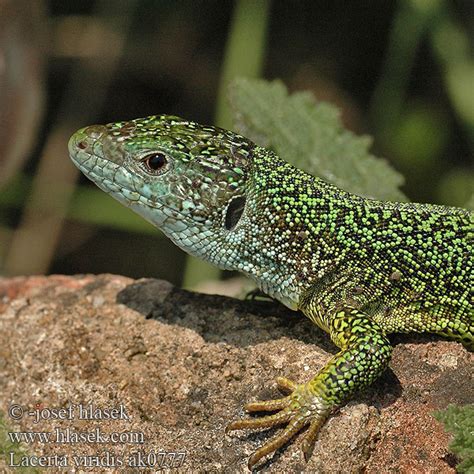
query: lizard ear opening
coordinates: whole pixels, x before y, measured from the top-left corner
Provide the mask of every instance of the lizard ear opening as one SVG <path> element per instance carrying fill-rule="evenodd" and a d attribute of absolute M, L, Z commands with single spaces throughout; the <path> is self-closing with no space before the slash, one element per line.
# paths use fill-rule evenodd
<path fill-rule="evenodd" d="M 244 196 L 237 196 L 230 201 L 226 211 L 225 219 L 224 223 L 226 230 L 232 230 L 236 226 L 240 219 L 243 213 L 245 207 L 246 199 Z"/>

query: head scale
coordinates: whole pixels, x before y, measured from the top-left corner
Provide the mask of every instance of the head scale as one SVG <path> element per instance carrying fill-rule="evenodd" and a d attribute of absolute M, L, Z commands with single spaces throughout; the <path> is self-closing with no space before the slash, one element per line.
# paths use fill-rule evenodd
<path fill-rule="evenodd" d="M 255 146 L 251 141 L 239 135 L 219 128 L 204 126 L 172 116 L 162 115 L 122 122 L 87 127 L 76 132 L 70 140 L 69 147 L 71 158 L 84 173 L 101 188 L 160 228 L 177 244 L 188 252 L 206 258 L 223 267 L 226 259 L 215 255 L 214 262 L 210 256 L 209 245 L 217 246 L 226 239 L 235 237 L 228 235 L 236 228 L 244 213 L 246 198 L 246 186 L 252 163 L 252 152 Z"/>

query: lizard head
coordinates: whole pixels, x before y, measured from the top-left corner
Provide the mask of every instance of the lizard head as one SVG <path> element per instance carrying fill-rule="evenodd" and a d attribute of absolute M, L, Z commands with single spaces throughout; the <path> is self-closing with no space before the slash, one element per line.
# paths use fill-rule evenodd
<path fill-rule="evenodd" d="M 178 245 L 189 253 L 205 258 L 222 267 L 226 260 L 218 261 L 212 260 L 209 248 L 229 238 L 244 214 L 246 201 L 246 185 L 250 171 L 252 150 L 255 146 L 251 141 L 239 135 L 219 128 L 204 126 L 172 116 L 162 115 L 104 125 L 93 125 L 77 131 L 69 140 L 69 152 L 72 160 L 84 174 L 102 189 L 161 229 Z"/>

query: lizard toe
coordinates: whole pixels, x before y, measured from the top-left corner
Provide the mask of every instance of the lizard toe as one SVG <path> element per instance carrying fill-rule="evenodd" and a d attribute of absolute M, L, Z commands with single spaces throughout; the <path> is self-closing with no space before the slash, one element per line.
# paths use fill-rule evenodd
<path fill-rule="evenodd" d="M 285 410 L 283 410 L 275 414 L 257 418 L 251 418 L 247 419 L 237 420 L 228 424 L 226 428 L 226 433 L 230 431 L 239 430 L 256 429 L 273 427 L 282 424 L 287 423 L 290 418 L 291 414 Z"/>
<path fill-rule="evenodd" d="M 288 442 L 292 438 L 306 425 L 307 420 L 295 418 L 290 421 L 283 431 L 273 437 L 253 453 L 250 457 L 248 463 L 250 471 L 258 461 L 265 456 L 276 451 Z"/>
<path fill-rule="evenodd" d="M 307 462 L 311 456 L 313 451 L 315 442 L 320 429 L 324 421 L 324 417 L 319 417 L 311 422 L 310 426 L 307 431 L 305 435 L 301 445 L 301 449 L 303 453 L 305 461 Z"/>
<path fill-rule="evenodd" d="M 260 459 L 282 447 L 304 427 L 310 425 L 302 444 L 302 449 L 305 459 L 309 458 L 320 427 L 324 422 L 330 410 L 316 395 L 309 390 L 308 384 L 297 384 L 287 379 L 279 377 L 277 383 L 279 388 L 286 391 L 293 391 L 290 395 L 280 399 L 252 402 L 245 406 L 246 412 L 269 411 L 281 410 L 276 413 L 257 418 L 251 418 L 234 421 L 227 426 L 226 431 L 268 428 L 284 424 L 288 424 L 282 431 L 274 436 L 258 449 L 249 459 L 250 470 Z"/>

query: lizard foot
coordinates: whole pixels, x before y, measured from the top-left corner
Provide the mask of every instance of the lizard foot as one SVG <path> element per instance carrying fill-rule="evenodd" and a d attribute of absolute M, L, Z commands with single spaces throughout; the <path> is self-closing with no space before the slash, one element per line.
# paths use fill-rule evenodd
<path fill-rule="evenodd" d="M 301 446 L 305 459 L 308 460 L 315 442 L 318 432 L 331 410 L 328 404 L 310 388 L 309 384 L 297 384 L 286 378 L 280 377 L 276 380 L 279 389 L 284 392 L 292 392 L 283 398 L 267 401 L 259 401 L 246 404 L 244 408 L 248 413 L 277 411 L 277 413 L 258 418 L 238 420 L 230 423 L 226 428 L 226 433 L 235 430 L 241 430 L 267 428 L 283 424 L 288 424 L 285 428 L 255 451 L 249 459 L 248 466 L 250 470 L 263 457 L 275 451 L 284 445 L 304 427 L 310 425 Z"/>
<path fill-rule="evenodd" d="M 268 300 L 272 301 L 274 299 L 262 291 L 258 288 L 254 288 L 253 290 L 248 291 L 245 295 L 244 299 L 250 301 L 254 301 L 262 299 L 263 300 Z"/>

